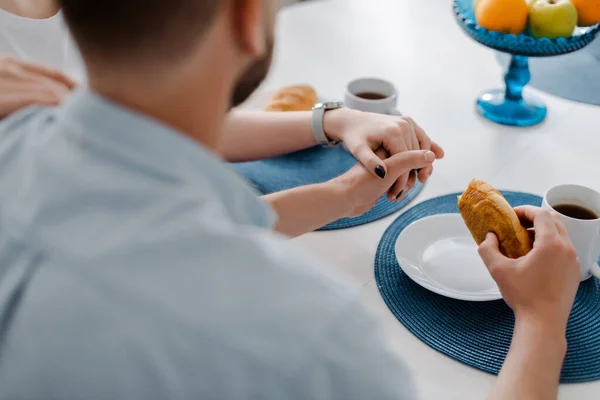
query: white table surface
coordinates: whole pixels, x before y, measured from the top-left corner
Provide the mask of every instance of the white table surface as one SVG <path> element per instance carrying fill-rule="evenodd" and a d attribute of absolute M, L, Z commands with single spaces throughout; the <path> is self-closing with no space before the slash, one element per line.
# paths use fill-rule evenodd
<path fill-rule="evenodd" d="M 531 90 L 543 98 L 550 112 L 544 124 L 531 128 L 512 128 L 494 124 L 479 116 L 474 109 L 475 98 L 482 90 L 503 86 L 503 71 L 496 62 L 492 51 L 475 43 L 463 34 L 453 17 L 450 0 L 324 0 L 297 4 L 281 10 L 274 65 L 262 90 L 272 90 L 286 84 L 309 83 L 324 97 L 341 100 L 347 82 L 357 77 L 374 76 L 393 81 L 399 92 L 399 109 L 416 120 L 432 138 L 444 146 L 448 157 L 436 163 L 436 170 L 426 187 L 413 204 L 440 195 L 463 190 L 473 176 L 484 179 L 501 189 L 520 190 L 542 195 L 547 188 L 560 183 L 579 183 L 600 190 L 600 108 L 569 101 Z M 295 241 L 344 273 L 351 275 L 363 285 L 364 300 L 380 313 L 416 383 L 420 399 L 483 399 L 495 380 L 494 376 L 473 369 L 432 350 L 407 331 L 388 310 L 380 296 L 374 280 L 373 263 L 378 243 L 385 230 L 398 214 L 376 222 L 347 230 L 311 233 Z M 561 386 L 560 399 L 597 399 L 600 392 L 600 382 Z"/>

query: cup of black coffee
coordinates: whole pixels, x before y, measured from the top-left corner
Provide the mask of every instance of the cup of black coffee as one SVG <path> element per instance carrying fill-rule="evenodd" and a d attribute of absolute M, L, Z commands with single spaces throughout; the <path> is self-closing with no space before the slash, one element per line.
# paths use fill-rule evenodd
<path fill-rule="evenodd" d="M 600 192 L 583 186 L 575 185 L 561 185 L 552 188 L 545 193 L 543 204 L 543 208 L 555 211 L 559 214 L 575 247 L 581 265 L 582 281 L 594 276 L 600 279 L 600 268 L 598 261 L 600 254 Z"/>
<path fill-rule="evenodd" d="M 559 213 L 568 217 L 581 220 L 594 220 L 600 218 L 600 216 L 595 212 L 585 207 L 574 204 L 568 204 L 558 204 L 552 207 L 554 210 Z"/>
<path fill-rule="evenodd" d="M 345 96 L 345 105 L 350 108 L 362 111 L 393 115 L 402 115 L 397 109 L 397 91 L 393 84 L 384 80 L 376 78 L 362 78 L 353 81 L 348 84 Z"/>

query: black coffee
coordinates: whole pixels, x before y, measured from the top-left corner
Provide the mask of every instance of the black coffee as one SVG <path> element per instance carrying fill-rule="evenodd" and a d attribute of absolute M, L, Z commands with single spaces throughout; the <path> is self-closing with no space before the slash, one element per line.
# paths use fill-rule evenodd
<path fill-rule="evenodd" d="M 373 100 L 379 100 L 387 98 L 388 96 L 379 93 L 373 92 L 362 92 L 355 95 L 357 96 L 364 99 Z"/>
<path fill-rule="evenodd" d="M 586 208 L 577 205 L 569 204 L 560 204 L 553 207 L 555 211 L 556 211 L 566 216 L 577 219 L 584 220 L 592 220 L 600 218 L 595 212 Z"/>

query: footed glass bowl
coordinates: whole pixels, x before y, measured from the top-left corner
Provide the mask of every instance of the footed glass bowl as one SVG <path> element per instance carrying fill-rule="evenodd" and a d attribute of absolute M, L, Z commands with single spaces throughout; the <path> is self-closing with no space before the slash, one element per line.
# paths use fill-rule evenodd
<path fill-rule="evenodd" d="M 477 101 L 477 109 L 484 117 L 497 123 L 516 126 L 530 126 L 540 123 L 545 119 L 547 112 L 546 106 L 537 98 L 533 96 L 523 96 L 523 89 L 531 79 L 528 63 L 528 57 L 544 57 L 561 55 L 580 50 L 592 42 L 600 31 L 600 24 L 584 28 L 577 28 L 572 37 L 568 38 L 549 39 L 545 38 L 537 39 L 525 34 L 517 35 L 489 31 L 476 23 L 473 7 L 473 0 L 454 0 L 454 12 L 458 22 L 465 32 L 474 40 L 486 46 L 499 51 L 511 54 L 512 59 L 505 77 L 506 89 L 495 89 L 484 92 Z"/>

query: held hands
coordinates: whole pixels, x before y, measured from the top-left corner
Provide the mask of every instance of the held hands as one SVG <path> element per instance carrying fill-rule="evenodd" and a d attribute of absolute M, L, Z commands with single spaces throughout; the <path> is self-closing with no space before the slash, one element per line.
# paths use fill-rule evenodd
<path fill-rule="evenodd" d="M 430 171 L 436 158 L 434 152 L 427 150 L 412 150 L 396 154 L 381 162 L 385 165 L 387 172 L 384 178 L 374 177 L 365 168 L 362 164 L 358 163 L 347 172 L 331 181 L 340 191 L 347 204 L 346 208 L 348 211 L 346 217 L 360 216 L 372 208 L 383 195 L 388 191 L 388 198 L 394 196 L 389 193 L 390 189 L 401 176 L 411 174 L 413 182 L 417 175 L 413 171 L 418 169 Z M 376 153 L 378 159 L 386 157 L 386 152 L 379 149 Z"/>
<path fill-rule="evenodd" d="M 559 329 L 564 333 L 581 277 L 580 266 L 575 250 L 559 217 L 552 212 L 534 207 L 527 206 L 514 209 L 525 227 L 533 225 L 535 232 L 534 249 L 526 256 L 516 260 L 504 257 L 499 250 L 497 237 L 490 233 L 479 249 L 479 254 L 497 283 L 506 302 L 513 310 L 517 318 L 531 319 L 545 326 Z"/>
<path fill-rule="evenodd" d="M 421 150 L 433 152 L 436 159 L 441 159 L 444 155 L 443 149 L 429 138 L 424 131 L 410 118 L 363 112 L 344 108 L 326 113 L 324 123 L 325 130 L 330 139 L 342 141 L 348 149 L 356 158 L 372 175 L 389 182 L 388 176 L 391 172 L 387 163 L 381 160 L 388 155 L 392 156 L 409 151 Z M 394 178 L 394 185 L 388 185 L 390 200 L 399 200 L 414 186 L 416 177 L 410 168 Z M 421 182 L 425 182 L 432 173 L 434 167 L 430 164 L 425 167 L 414 167 L 415 170 L 419 169 L 418 178 Z M 382 148 L 388 152 L 380 156 L 376 155 L 375 151 Z"/>
<path fill-rule="evenodd" d="M 0 119 L 5 117 L 25 107 L 35 104 L 52 106 L 60 104 L 72 91 L 76 87 L 76 83 L 61 72 L 57 70 L 39 65 L 25 62 L 12 57 L 0 58 Z"/>

